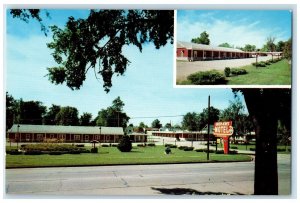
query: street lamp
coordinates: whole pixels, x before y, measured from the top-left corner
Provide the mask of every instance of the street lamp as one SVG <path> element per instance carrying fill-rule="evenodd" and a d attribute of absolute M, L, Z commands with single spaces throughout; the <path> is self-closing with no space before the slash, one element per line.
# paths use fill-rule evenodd
<path fill-rule="evenodd" d="M 18 123 L 17 128 L 17 149 L 18 147 L 19 135 L 19 131 L 20 125 Z"/>

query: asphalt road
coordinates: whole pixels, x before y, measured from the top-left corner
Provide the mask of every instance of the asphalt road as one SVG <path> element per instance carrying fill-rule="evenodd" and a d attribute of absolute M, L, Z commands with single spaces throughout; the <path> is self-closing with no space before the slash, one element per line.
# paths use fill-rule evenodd
<path fill-rule="evenodd" d="M 254 162 L 245 162 L 241 163 L 178 164 L 166 165 L 145 165 L 123 166 L 80 167 L 67 167 L 45 168 L 23 169 L 6 169 L 6 182 L 5 187 L 6 198 L 53 198 L 68 197 L 73 198 L 77 196 L 84 197 L 103 197 L 138 196 L 169 195 L 204 195 L 208 194 L 217 195 L 236 195 L 240 194 L 245 195 L 249 195 L 253 194 L 254 176 Z M 289 155 L 279 155 L 279 194 L 286 195 L 290 193 L 290 181 L 291 177 Z"/>

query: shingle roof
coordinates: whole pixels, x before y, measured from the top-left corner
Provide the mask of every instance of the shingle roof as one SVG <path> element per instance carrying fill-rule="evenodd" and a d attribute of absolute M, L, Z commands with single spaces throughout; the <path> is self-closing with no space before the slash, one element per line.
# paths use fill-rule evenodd
<path fill-rule="evenodd" d="M 239 49 L 232 48 L 220 47 L 208 45 L 192 43 L 189 42 L 177 41 L 177 48 L 183 48 L 197 50 L 215 51 L 232 52 L 247 53 Z"/>
<path fill-rule="evenodd" d="M 73 134 L 99 134 L 100 132 L 99 126 L 68 126 L 48 125 L 35 125 L 19 124 L 19 132 L 22 133 L 42 133 Z M 101 125 L 101 134 L 114 135 L 122 135 L 124 134 L 123 129 L 122 127 L 102 127 Z M 14 124 L 11 129 L 8 130 L 9 133 L 17 133 L 18 131 L 18 124 Z"/>

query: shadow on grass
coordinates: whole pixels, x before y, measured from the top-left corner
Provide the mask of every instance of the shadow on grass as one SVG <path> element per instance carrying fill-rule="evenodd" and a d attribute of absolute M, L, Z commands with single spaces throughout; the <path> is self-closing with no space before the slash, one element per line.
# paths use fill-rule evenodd
<path fill-rule="evenodd" d="M 215 192 L 208 192 L 210 191 L 203 192 L 199 191 L 189 188 L 157 188 L 151 187 L 151 189 L 156 190 L 163 194 L 170 195 L 243 195 L 245 194 L 237 193 L 233 193 Z"/>

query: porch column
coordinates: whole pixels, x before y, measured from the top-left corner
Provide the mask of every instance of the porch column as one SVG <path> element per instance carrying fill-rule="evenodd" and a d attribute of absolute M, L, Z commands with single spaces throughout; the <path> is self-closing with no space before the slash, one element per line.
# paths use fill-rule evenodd
<path fill-rule="evenodd" d="M 221 52 L 219 50 L 219 60 L 221 57 Z"/>
<path fill-rule="evenodd" d="M 214 59 L 214 52 L 212 50 L 212 59 Z"/>
<path fill-rule="evenodd" d="M 202 59 L 204 59 L 204 51 L 203 49 L 202 55 Z"/>
<path fill-rule="evenodd" d="M 230 52 L 230 58 L 232 58 L 232 52 Z"/>

